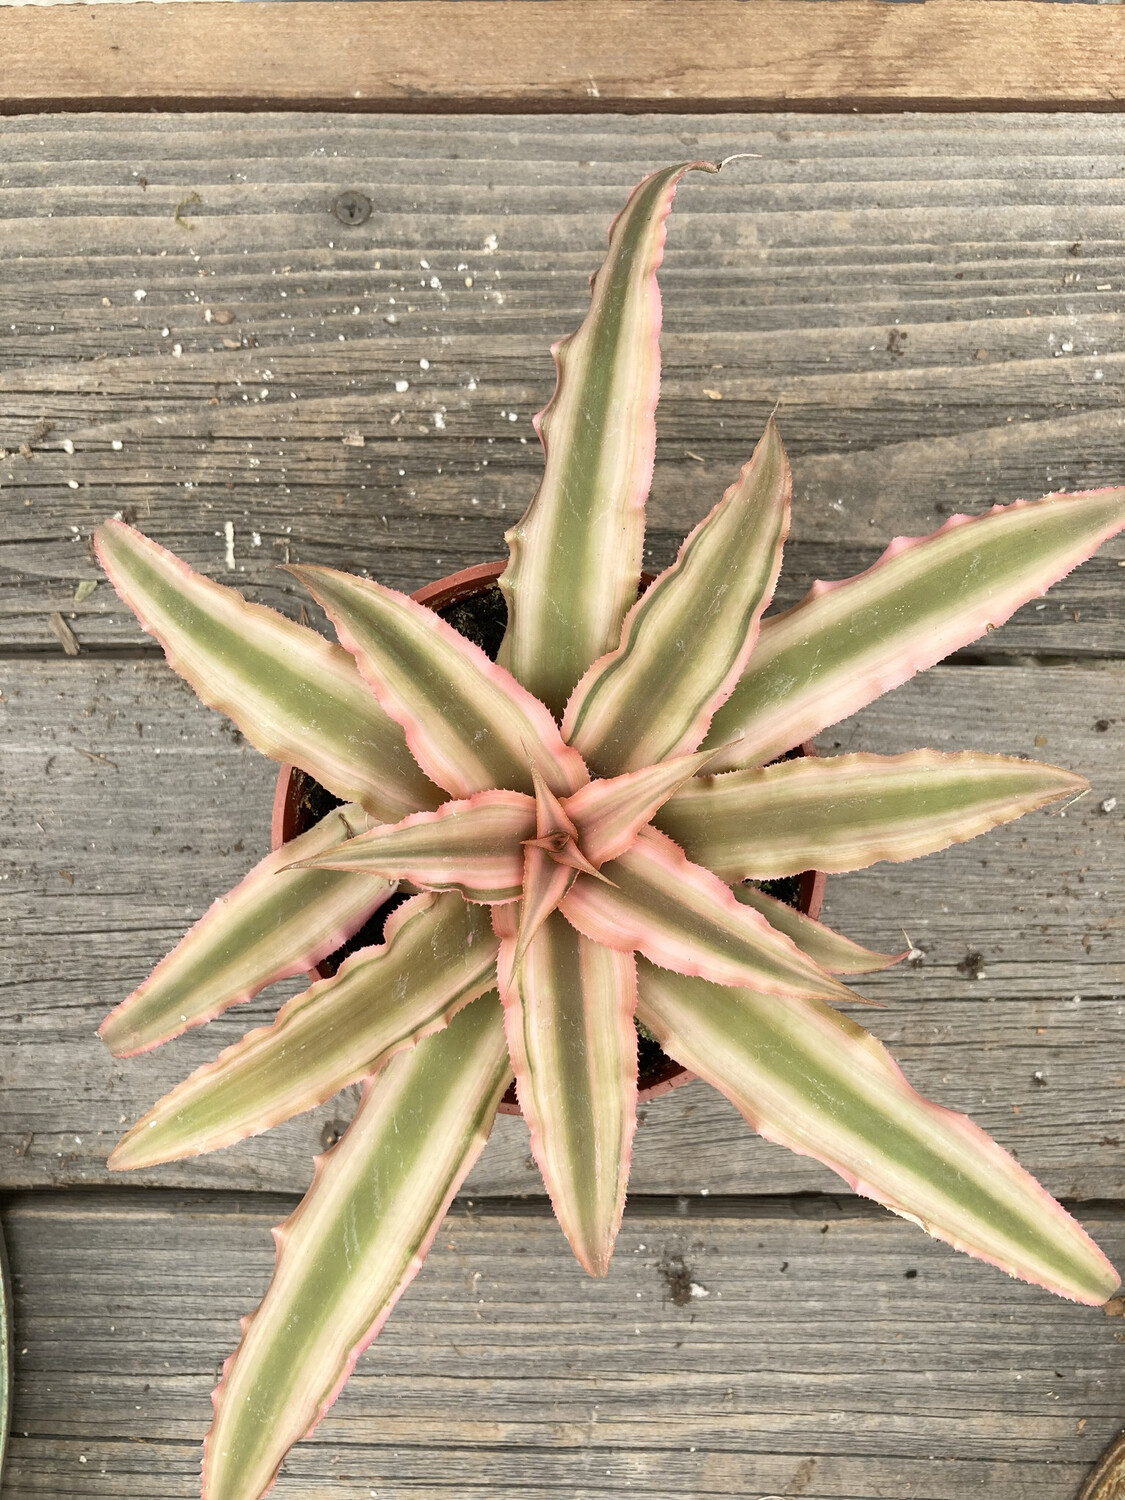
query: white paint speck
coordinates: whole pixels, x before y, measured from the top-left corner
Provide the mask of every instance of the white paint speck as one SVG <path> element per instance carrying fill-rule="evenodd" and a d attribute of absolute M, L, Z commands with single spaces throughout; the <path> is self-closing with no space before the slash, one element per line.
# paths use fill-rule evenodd
<path fill-rule="evenodd" d="M 234 552 L 234 542 L 235 532 L 233 522 L 228 520 L 224 524 L 223 530 L 225 541 L 225 562 L 228 570 L 234 571 L 236 567 Z"/>

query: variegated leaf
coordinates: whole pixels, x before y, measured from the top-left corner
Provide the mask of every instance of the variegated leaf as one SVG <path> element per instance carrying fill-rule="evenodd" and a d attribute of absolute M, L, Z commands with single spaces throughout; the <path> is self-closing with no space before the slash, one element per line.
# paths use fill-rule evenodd
<path fill-rule="evenodd" d="M 394 1053 L 445 1026 L 460 1008 L 495 986 L 497 945 L 487 914 L 449 893 L 416 896 L 389 917 L 383 944 L 353 953 L 334 977 L 319 982 L 283 1006 L 273 1024 L 253 1030 L 179 1085 L 131 1128 L 110 1157 L 109 1167 L 124 1171 L 212 1151 L 268 1129 L 325 1101 L 338 1091 L 372 1074 Z"/>
<path fill-rule="evenodd" d="M 525 851 L 522 899 L 519 906 L 519 920 L 512 965 L 502 960 L 500 970 L 502 978 L 500 990 L 502 999 L 507 1001 L 514 964 L 521 960 L 538 931 L 557 908 L 577 877 L 577 871 L 571 866 L 555 861 L 545 849 L 529 844 Z"/>
<path fill-rule="evenodd" d="M 373 582 L 325 567 L 290 567 L 324 608 L 386 713 L 403 726 L 411 752 L 432 779 L 458 799 L 495 787 L 533 794 L 530 760 L 534 760 L 553 791 L 563 797 L 590 779 L 579 754 L 564 743 L 552 715 L 504 669 L 432 611 L 400 593 Z"/>
<path fill-rule="evenodd" d="M 881 1043 L 848 1018 L 816 1000 L 766 995 L 670 973 L 640 962 L 638 1016 L 667 1053 L 727 1096 L 761 1135 L 830 1166 L 859 1193 L 874 1198 L 948 1243 L 1069 1298 L 1093 1304 L 1104 1302 L 1118 1284 L 1116 1272 L 1082 1229 L 1015 1160 L 969 1119 L 925 1100 L 912 1089 Z"/>
<path fill-rule="evenodd" d="M 566 800 L 566 811 L 576 828 L 582 849 L 592 863 L 597 865 L 617 857 L 631 847 L 640 831 L 674 792 L 702 769 L 713 758 L 714 752 L 705 751 L 677 757 L 621 776 L 589 782 Z"/>
<path fill-rule="evenodd" d="M 516 967 L 517 982 L 503 994 L 507 1037 L 521 1111 L 529 1126 L 531 1146 L 559 1222 L 578 1260 L 592 1276 L 606 1274 L 623 1211 L 636 1120 L 637 1044 L 633 1018 L 636 1002 L 635 957 L 586 940 L 556 911 L 545 918 Z"/>
<path fill-rule="evenodd" d="M 897 538 L 873 567 L 852 579 L 832 584 L 818 583 L 801 604 L 765 622 L 746 670 L 727 703 L 715 714 L 706 743 L 717 747 L 743 736 L 714 761 L 714 771 L 759 765 L 804 742 L 1008 619 L 1015 610 L 1067 574 L 1125 525 L 1125 487 L 1049 497 L 996 508 L 982 517 L 956 516 L 928 538 Z"/>
<path fill-rule="evenodd" d="M 393 892 L 394 884 L 374 874 L 344 874 L 286 868 L 294 861 L 337 847 L 368 824 L 362 809 L 354 804 L 335 809 L 308 831 L 267 856 L 228 894 L 218 899 L 146 980 L 104 1020 L 99 1033 L 116 1056 L 128 1055 L 154 1047 L 252 997 L 272 982 L 307 970 L 341 946 Z"/>
<path fill-rule="evenodd" d="M 623 951 L 638 951 L 657 963 L 687 974 L 702 975 L 720 984 L 753 984 L 767 992 L 852 1000 L 859 998 L 820 968 L 754 910 L 737 902 L 729 887 L 706 870 L 689 862 L 672 841 L 650 827 L 642 832 L 629 852 L 603 867 L 612 887 L 580 875 L 562 902 L 561 912 L 586 938 Z"/>
<path fill-rule="evenodd" d="M 761 769 L 700 778 L 688 784 L 660 810 L 655 821 L 696 860 L 727 881 L 784 876 L 814 867 L 830 873 L 863 868 L 879 860 L 901 861 L 919 857 L 972 837 L 1061 798 L 1072 797 L 1089 786 L 1085 779 L 1061 768 L 1006 756 L 919 750 L 895 756 L 855 754 L 831 758 L 796 758 Z"/>
<path fill-rule="evenodd" d="M 361 1352 L 378 1333 L 395 1302 L 419 1269 L 452 1198 L 483 1147 L 511 1073 L 498 997 L 493 993 L 463 1008 L 446 1029 L 392 1059 L 371 1083 L 353 1123 L 334 1150 L 319 1159 L 312 1187 L 291 1218 L 276 1232 L 278 1264 L 260 1309 L 245 1322 L 241 1346 L 227 1363 L 215 1399 L 215 1418 L 204 1449 L 203 1500 L 257 1500 L 269 1487 L 290 1445 L 316 1426 L 338 1394 Z"/>
<path fill-rule="evenodd" d="M 475 902 L 504 902 L 520 897 L 524 857 L 522 843 L 534 835 L 536 824 L 535 802 L 520 792 L 495 791 L 478 793 L 473 798 L 445 803 L 434 812 L 416 814 L 395 825 L 382 825 L 302 863 L 315 868 L 375 872 L 395 880 L 407 880 L 431 890 L 456 890 Z"/>
<path fill-rule="evenodd" d="M 189 682 L 203 702 L 229 716 L 251 743 L 273 759 L 301 767 L 342 800 L 357 801 L 378 820 L 394 822 L 412 811 L 437 805 L 443 798 L 410 756 L 401 727 L 381 709 L 346 651 L 268 608 L 248 603 L 236 592 L 193 572 L 184 562 L 122 522 L 110 520 L 94 533 L 98 556 L 118 593 L 137 615 L 143 627 L 161 642 L 170 665 Z"/>
<path fill-rule="evenodd" d="M 733 894 L 738 901 L 755 909 L 776 929 L 791 939 L 797 947 L 817 964 L 831 973 L 851 975 L 881 971 L 899 962 L 908 955 L 909 949 L 893 955 L 879 953 L 865 948 L 797 909 L 752 886 L 738 884 L 733 887 Z"/>
<path fill-rule="evenodd" d="M 642 180 L 612 225 L 606 260 L 592 281 L 591 306 L 578 332 L 553 347 L 558 373 L 555 394 L 535 422 L 545 450 L 545 475 L 528 511 L 506 537 L 512 558 L 500 582 L 508 603 L 509 625 L 498 659 L 560 718 L 576 683 L 591 663 L 618 644 L 622 621 L 639 587 L 644 530 L 644 508 L 652 475 L 655 444 L 655 415 L 660 383 L 659 340 L 661 310 L 656 271 L 662 259 L 666 220 L 679 180 L 688 170 L 718 171 L 714 163 L 694 162 L 658 171 Z"/>
<path fill-rule="evenodd" d="M 562 730 L 595 774 L 610 775 L 643 768 L 699 746 L 717 709 L 734 690 L 758 638 L 760 617 L 773 595 L 790 518 L 791 475 L 784 449 L 772 418 L 750 461 L 710 514 L 687 537 L 674 564 L 656 579 L 626 617 L 619 647 L 590 666 L 567 705 Z"/>

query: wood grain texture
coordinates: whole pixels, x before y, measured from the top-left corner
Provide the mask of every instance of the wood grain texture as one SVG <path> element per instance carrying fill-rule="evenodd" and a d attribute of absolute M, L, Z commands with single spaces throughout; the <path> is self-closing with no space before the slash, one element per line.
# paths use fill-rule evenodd
<path fill-rule="evenodd" d="M 786 0 L 692 0 L 689 26 L 676 0 L 556 0 L 550 5 L 339 0 L 334 3 L 246 4 L 218 9 L 211 4 L 61 6 L 0 12 L 0 43 L 7 60 L 3 112 L 97 109 L 328 108 L 367 111 L 565 112 L 824 109 L 1120 109 L 1118 61 L 1125 36 L 1125 19 L 1117 7 L 1049 6 L 1018 0 L 995 6 L 972 0 L 930 0 L 923 6 L 881 4 L 876 0 L 811 0 L 797 7 Z"/>
<path fill-rule="evenodd" d="M 270 1013 L 278 993 L 146 1057 L 115 1063 L 93 1035 L 98 1019 L 265 849 L 273 769 L 175 678 L 103 581 L 89 595 L 92 526 L 118 509 L 211 574 L 296 617 L 303 600 L 277 561 L 332 562 L 405 588 L 502 551 L 502 533 L 533 493 L 540 464 L 528 418 L 551 394 L 550 344 L 580 319 L 609 218 L 642 172 L 685 155 L 762 154 L 680 194 L 664 268 L 666 370 L 648 561 L 660 566 L 737 471 L 776 401 L 797 476 L 797 520 L 780 601 L 869 564 L 892 534 L 929 532 L 956 510 L 1119 480 L 1125 469 L 1121 392 L 1123 126 L 1112 116 L 532 118 L 89 114 L 0 120 L 0 603 L 0 1188 L 22 1190 L 2 1204 L 18 1280 L 17 1418 L 3 1500 L 186 1500 L 194 1495 L 210 1387 L 273 1263 L 269 1229 L 308 1181 L 313 1156 L 351 1118 L 353 1094 L 234 1150 L 127 1180 L 181 1192 L 128 1191 L 103 1165 L 120 1130 L 187 1071 Z M 698 1082 L 648 1106 L 640 1129 L 622 1249 L 608 1283 L 582 1278 L 548 1215 L 522 1121 L 502 1119 L 429 1263 L 316 1440 L 296 1450 L 277 1493 L 311 1500 L 535 1500 L 807 1495 L 833 1500 L 1068 1500 L 1121 1421 L 1121 1322 L 1060 1303 L 957 1256 L 845 1194 L 830 1173 L 754 1138 L 730 1107 Z M 925 1092 L 974 1114 L 1060 1195 L 1125 1198 L 1125 839 L 1124 545 L 1117 543 L 987 640 L 989 662 L 938 668 L 822 738 L 824 750 L 980 747 L 1036 755 L 1090 774 L 1092 796 L 928 860 L 830 880 L 825 916 L 862 942 L 895 945 L 904 926 L 922 959 L 863 986 L 887 1008 L 863 1015 Z M 368 223 L 346 228 L 329 211 L 346 188 L 372 198 Z M 1088 1216 L 1110 1254 L 1125 1260 L 1120 1209 Z M 707 1297 L 671 1302 L 678 1256 Z M 832 1198 L 720 1203 L 716 1194 L 812 1193 Z M 48 620 L 62 613 L 82 648 L 68 659 Z"/>
<path fill-rule="evenodd" d="M 936 668 L 821 738 L 824 750 L 896 752 L 919 745 L 1025 753 L 1083 771 L 1094 783 L 1091 796 L 930 858 L 829 879 L 825 916 L 855 939 L 892 952 L 906 930 L 923 960 L 866 980 L 859 988 L 888 1007 L 861 1017 L 895 1052 L 918 1088 L 974 1115 L 1062 1196 L 1109 1197 L 1125 1191 L 1125 945 L 1125 842 L 1121 834 L 1125 794 L 1125 667 L 1084 668 Z M 274 770 L 161 663 L 60 659 L 10 661 L 0 665 L 0 753 L 7 769 L 0 824 L 11 831 L 0 861 L 3 963 L 9 978 L 0 995 L 0 1184 L 13 1186 L 105 1182 L 104 1159 L 122 1128 L 188 1071 L 268 1015 L 292 983 L 144 1057 L 114 1061 L 93 1033 L 104 1012 L 131 989 L 216 896 L 233 884 L 265 848 Z M 770 1192 L 837 1188 L 829 1171 L 754 1138 L 729 1105 L 699 1083 L 648 1105 L 637 1140 L 632 1181 L 635 1192 Z M 214 1187 L 303 1189 L 325 1130 L 351 1116 L 350 1092 L 315 1113 L 228 1151 L 147 1172 L 140 1181 Z M 469 1182 L 476 1194 L 541 1193 L 522 1121 L 505 1119 Z"/>
<path fill-rule="evenodd" d="M 1125 123 L 1094 117 L 664 119 L 457 122 L 329 116 L 102 117 L 0 121 L 0 461 L 0 645 L 61 653 L 49 614 L 62 611 L 86 651 L 136 647 L 144 637 L 106 585 L 76 604 L 75 588 L 98 577 L 87 543 L 94 524 L 120 508 L 194 564 L 295 616 L 303 596 L 278 561 L 331 562 L 409 589 L 464 564 L 503 555 L 502 535 L 533 493 L 542 462 L 529 420 L 553 389 L 548 345 L 580 321 L 611 216 L 642 172 L 686 154 L 761 153 L 679 193 L 665 263 L 665 366 L 648 561 L 660 566 L 736 473 L 775 403 L 796 474 L 796 513 L 779 600 L 789 603 L 817 576 L 838 577 L 865 567 L 896 532 L 927 533 L 956 511 L 1118 480 L 1125 471 L 1120 338 L 1125 270 L 1120 234 Z M 1125 654 L 1120 540 L 988 640 L 991 654 Z M 345 188 L 368 194 L 375 210 L 364 226 L 343 227 L 329 209 Z M 233 523 L 235 568 L 226 568 L 224 522 Z"/>
<path fill-rule="evenodd" d="M 1084 1470 L 1118 1429 L 1125 1356 L 1120 1320 L 1055 1299 L 934 1244 L 905 1222 L 817 1199 L 670 1208 L 646 1201 L 628 1210 L 609 1278 L 598 1283 L 580 1272 L 549 1214 L 455 1205 L 424 1268 L 315 1437 L 292 1451 L 276 1493 L 280 1500 L 383 1500 L 566 1496 L 597 1500 L 643 1492 L 654 1500 L 798 1494 L 832 1500 L 958 1500 L 977 1493 L 1001 1500 L 1071 1500 Z M 6 1210 L 17 1296 L 19 1391 L 4 1500 L 186 1500 L 197 1493 L 199 1442 L 210 1418 L 209 1391 L 243 1314 L 263 1291 L 274 1259 L 269 1230 L 293 1200 L 117 1193 L 17 1195 Z M 1118 1209 L 1083 1216 L 1110 1254 L 1125 1258 L 1125 1225 Z"/>

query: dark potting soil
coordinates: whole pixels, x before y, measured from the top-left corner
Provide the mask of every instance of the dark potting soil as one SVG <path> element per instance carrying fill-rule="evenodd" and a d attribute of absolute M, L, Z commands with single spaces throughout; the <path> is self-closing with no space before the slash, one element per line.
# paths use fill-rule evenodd
<path fill-rule="evenodd" d="M 476 594 L 441 607 L 436 612 L 465 637 L 481 647 L 492 660 L 496 659 L 507 623 L 507 610 L 503 592 L 493 583 Z M 410 898 L 405 894 L 396 894 L 338 949 L 320 963 L 321 970 L 332 976 L 351 953 L 382 942 L 386 922 L 392 912 Z M 308 774 L 295 768 L 293 774 L 298 790 L 297 814 L 294 835 L 312 826 L 342 802 Z M 679 1066 L 663 1052 L 657 1041 L 637 1024 L 639 1085 L 643 1088 L 660 1083 L 680 1071 Z M 763 891 L 795 908 L 799 904 L 800 876 L 757 882 Z M 514 1092 L 510 1088 L 509 1096 L 514 1103 Z"/>

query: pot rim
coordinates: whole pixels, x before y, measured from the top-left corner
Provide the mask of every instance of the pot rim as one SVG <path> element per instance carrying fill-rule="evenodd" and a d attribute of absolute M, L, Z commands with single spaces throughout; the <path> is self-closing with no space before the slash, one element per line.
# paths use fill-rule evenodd
<path fill-rule="evenodd" d="M 506 562 L 491 562 L 471 566 L 423 586 L 411 594 L 412 599 L 435 610 L 480 592 L 483 585 L 495 583 L 506 569 Z M 281 763 L 278 774 L 271 817 L 271 849 L 275 850 L 296 835 L 297 798 L 291 795 L 295 767 Z M 639 1089 L 638 1104 L 663 1095 L 694 1080 L 698 1076 L 668 1058 L 668 1068 L 652 1082 Z M 814 919 L 819 918 L 827 876 L 823 871 L 807 870 L 801 873 L 797 909 Z M 514 1085 L 510 1085 L 499 1107 L 499 1113 L 519 1116 L 522 1112 L 515 1097 Z M 805 756 L 815 757 L 817 753 L 813 742 L 807 741 L 799 747 Z M 310 982 L 324 977 L 318 968 L 309 972 Z M 646 584 L 652 581 L 651 575 L 642 575 Z"/>

